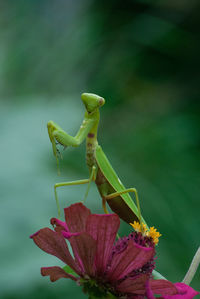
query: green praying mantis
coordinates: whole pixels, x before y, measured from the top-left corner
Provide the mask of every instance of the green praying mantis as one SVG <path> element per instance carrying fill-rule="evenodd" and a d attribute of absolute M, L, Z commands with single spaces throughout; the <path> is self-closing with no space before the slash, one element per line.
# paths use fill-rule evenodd
<path fill-rule="evenodd" d="M 82 93 L 81 98 L 86 109 L 83 121 L 77 133 L 74 137 L 65 132 L 61 127 L 52 121 L 49 121 L 47 125 L 50 140 L 52 144 L 53 152 L 58 164 L 58 152 L 56 146 L 56 142 L 66 147 L 68 146 L 77 147 L 86 139 L 86 162 L 89 169 L 89 178 L 85 179 L 67 182 L 57 183 L 54 186 L 55 197 L 58 211 L 58 215 L 60 218 L 60 209 L 57 192 L 58 187 L 64 186 L 88 184 L 88 187 L 85 195 L 85 199 L 88 194 L 90 185 L 93 180 L 95 182 L 101 197 L 103 208 L 105 213 L 108 213 L 106 202 L 110 206 L 111 210 L 117 214 L 123 220 L 128 223 L 133 223 L 135 220 L 141 222 L 141 221 L 145 223 L 141 216 L 137 190 L 134 188 L 130 188 L 126 189 L 118 177 L 108 160 L 102 149 L 99 145 L 97 139 L 97 133 L 100 117 L 99 108 L 105 104 L 105 99 L 95 94 L 89 93 Z M 135 193 L 136 205 L 129 194 L 131 192 Z"/>

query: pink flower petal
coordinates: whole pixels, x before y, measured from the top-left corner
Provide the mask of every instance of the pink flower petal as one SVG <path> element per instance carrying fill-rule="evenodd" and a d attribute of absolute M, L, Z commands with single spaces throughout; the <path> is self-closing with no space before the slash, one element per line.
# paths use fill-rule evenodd
<path fill-rule="evenodd" d="M 67 226 L 66 222 L 64 222 L 56 218 L 52 218 L 50 222 L 51 222 L 51 223 L 54 228 L 54 230 L 58 232 L 59 231 L 64 231 L 69 232 L 69 230 Z"/>
<path fill-rule="evenodd" d="M 62 234 L 65 239 L 70 239 L 72 235 L 73 236 L 76 236 L 80 234 L 81 233 L 70 233 L 68 227 L 67 228 L 67 223 L 56 218 L 51 218 L 51 223 L 54 228 L 55 231 L 57 232 L 61 232 Z"/>
<path fill-rule="evenodd" d="M 147 295 L 152 293 L 154 294 L 158 294 L 163 296 L 164 295 L 172 295 L 177 294 L 177 289 L 172 282 L 171 282 L 167 280 L 162 279 L 156 280 L 151 279 L 147 285 Z M 150 295 L 149 296 L 150 298 Z"/>
<path fill-rule="evenodd" d="M 76 273 L 80 274 L 80 270 L 76 264 L 69 251 L 68 247 L 64 238 L 61 233 L 52 231 L 51 229 L 47 228 L 43 228 L 33 235 L 32 238 L 37 246 L 46 252 L 57 257 L 72 268 Z"/>
<path fill-rule="evenodd" d="M 92 212 L 81 203 L 76 203 L 64 209 L 66 223 L 69 230 L 72 233 L 85 231 L 85 227 L 87 218 L 91 213 Z"/>
<path fill-rule="evenodd" d="M 73 233 L 69 232 L 69 230 L 67 226 L 66 222 L 64 222 L 56 218 L 52 218 L 51 221 L 50 221 L 56 232 L 61 232 L 64 237 L 64 238 L 68 239 L 72 236 L 81 234 L 79 232 L 77 233 Z"/>
<path fill-rule="evenodd" d="M 65 238 L 69 240 L 72 236 L 76 236 L 82 234 L 80 233 L 70 233 L 65 231 L 61 231 L 61 232 L 64 237 Z"/>
<path fill-rule="evenodd" d="M 119 217 L 115 214 L 103 215 L 99 215 L 93 214 L 89 216 L 88 217 L 86 226 L 86 230 L 97 242 L 97 249 L 96 258 L 95 262 L 97 270 L 97 275 L 103 274 L 105 272 L 107 263 L 110 256 L 114 241 L 115 241 L 116 235 L 119 228 L 120 222 Z"/>
<path fill-rule="evenodd" d="M 174 295 L 170 295 L 162 296 L 163 299 L 191 299 L 200 294 L 200 293 L 194 290 L 194 289 L 187 285 L 183 283 L 176 283 L 173 285 L 175 285 L 178 291 L 178 294 Z"/>
<path fill-rule="evenodd" d="M 149 278 L 149 275 L 147 274 L 141 274 L 137 277 L 133 278 L 130 277 L 124 280 L 118 285 L 116 287 L 117 290 L 122 293 L 128 293 L 140 295 L 144 295 L 146 292 L 146 287 L 145 289 L 146 282 Z"/>
<path fill-rule="evenodd" d="M 69 278 L 75 281 L 77 281 L 77 278 L 72 275 L 66 273 L 62 268 L 56 266 L 54 267 L 45 267 L 41 268 L 41 275 L 44 276 L 50 276 L 50 280 L 53 282 L 54 282 L 61 278 Z"/>
<path fill-rule="evenodd" d="M 76 236 L 72 236 L 70 239 L 70 243 L 75 257 L 76 262 L 81 266 L 82 272 L 90 276 L 91 277 L 93 277 L 95 272 L 95 265 L 94 265 L 96 250 L 96 242 L 89 234 L 85 233 L 80 234 Z"/>
<path fill-rule="evenodd" d="M 143 247 L 135 243 L 131 240 L 129 240 L 127 248 L 122 252 L 118 254 L 115 255 L 112 260 L 111 267 L 108 274 L 109 279 L 115 281 L 120 279 L 124 277 L 134 270 L 136 270 L 140 268 L 146 264 L 151 258 L 153 258 L 155 252 L 153 248 L 151 248 Z"/>
<path fill-rule="evenodd" d="M 150 287 L 150 283 L 148 279 L 146 282 L 146 295 L 148 299 L 155 299 L 154 294 L 151 288 Z"/>

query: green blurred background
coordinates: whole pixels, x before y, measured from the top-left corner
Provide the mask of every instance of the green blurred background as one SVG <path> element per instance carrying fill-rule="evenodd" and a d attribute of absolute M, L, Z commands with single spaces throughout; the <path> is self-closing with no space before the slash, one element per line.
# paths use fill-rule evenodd
<path fill-rule="evenodd" d="M 85 178 L 89 175 L 85 163 L 85 143 L 80 148 L 64 150 L 61 164 L 61 177 L 57 176 L 56 164 L 47 135 L 46 122 L 51 119 L 58 123 L 72 135 L 76 133 L 83 118 L 84 109 L 80 98 L 81 92 L 94 92 L 106 98 L 106 104 L 101 110 L 101 121 L 99 131 L 99 142 L 125 186 L 138 188 L 143 214 L 148 223 L 157 227 L 163 235 L 157 249 L 157 270 L 173 282 L 181 281 L 195 252 L 200 244 L 200 235 L 199 196 L 200 192 L 199 161 L 200 156 L 199 79 L 199 4 L 199 0 L 140 0 L 117 1 L 73 0 L 42 1 L 20 0 L 16 1 L 2 0 L 0 6 L 0 132 L 1 139 L 0 171 L 0 219 L 1 223 L 0 264 L 1 268 L 0 291 L 0 298 L 69 298 L 73 297 L 86 298 L 72 281 L 61 280 L 53 284 L 46 278 L 41 278 L 39 270 L 41 266 L 63 265 L 60 261 L 38 249 L 28 237 L 40 228 L 49 225 L 49 219 L 57 215 L 53 192 L 53 183 L 61 181 Z M 59 189 L 59 196 L 62 207 L 83 199 L 85 186 Z M 94 185 L 92 186 L 87 203 L 93 212 L 101 212 L 101 201 Z M 200 291 L 199 270 L 191 285 Z M 122 225 L 120 234 L 129 234 L 130 228 L 126 225 Z"/>

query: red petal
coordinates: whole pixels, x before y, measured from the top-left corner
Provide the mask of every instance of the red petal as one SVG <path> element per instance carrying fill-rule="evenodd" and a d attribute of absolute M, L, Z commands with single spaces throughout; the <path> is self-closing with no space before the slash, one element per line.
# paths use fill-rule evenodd
<path fill-rule="evenodd" d="M 69 241 L 72 247 L 76 262 L 78 262 L 84 273 L 89 275 L 90 277 L 94 276 L 95 271 L 95 267 L 94 263 L 96 251 L 96 242 L 89 234 L 85 233 L 81 233 L 81 234 L 76 236 L 72 236 Z"/>
<path fill-rule="evenodd" d="M 54 267 L 45 267 L 41 268 L 41 275 L 44 276 L 50 276 L 50 280 L 53 282 L 54 282 L 59 279 L 62 278 L 69 278 L 75 281 L 77 281 L 77 278 L 72 275 L 66 273 L 62 268 L 56 266 Z"/>
<path fill-rule="evenodd" d="M 138 245 L 131 240 L 130 240 L 126 249 L 122 252 L 118 254 L 114 255 L 111 265 L 108 276 L 110 280 L 118 280 L 124 277 L 134 270 L 141 268 L 144 265 L 154 256 L 154 249 L 152 248 L 143 247 Z"/>
<path fill-rule="evenodd" d="M 196 291 L 191 287 L 183 283 L 176 283 L 173 285 L 177 288 L 178 292 L 177 294 L 173 295 L 165 295 L 161 297 L 164 299 L 191 299 L 200 294 L 200 293 Z"/>
<path fill-rule="evenodd" d="M 69 251 L 68 247 L 64 238 L 61 233 L 52 231 L 52 230 L 48 228 L 44 228 L 40 230 L 35 234 L 32 237 L 36 245 L 41 249 L 49 254 L 51 254 L 57 257 L 62 260 L 65 264 L 69 265 L 73 270 L 79 274 L 80 274 L 80 270 L 77 266 Z"/>
<path fill-rule="evenodd" d="M 88 217 L 88 218 L 86 226 L 86 230 L 97 242 L 97 246 L 96 261 L 95 261 L 97 269 L 97 274 L 101 274 L 105 271 L 109 256 L 110 256 L 114 241 L 115 241 L 116 235 L 119 228 L 120 222 L 119 217 L 115 214 L 103 215 L 99 215 L 93 214 Z"/>
<path fill-rule="evenodd" d="M 152 280 L 148 281 L 151 283 L 149 285 L 151 290 L 152 290 L 154 294 L 159 294 L 163 296 L 164 295 L 172 295 L 177 294 L 177 289 L 172 282 L 162 279 L 158 279 L 160 280 Z"/>
<path fill-rule="evenodd" d="M 186 295 L 188 299 L 190 299 L 194 297 L 199 294 L 200 294 L 200 292 L 198 292 L 191 287 L 187 285 L 184 283 L 175 283 L 176 288 L 177 286 L 178 292 L 179 293 L 185 294 L 185 299 L 186 297 Z M 184 296 L 181 297 L 184 298 Z"/>
<path fill-rule="evenodd" d="M 141 274 L 137 277 L 133 278 L 130 277 L 126 279 L 118 285 L 117 285 L 116 289 L 120 292 L 125 293 L 131 293 L 139 295 L 144 295 L 146 291 L 145 285 L 147 280 L 149 277 L 149 275 L 147 274 Z"/>
<path fill-rule="evenodd" d="M 54 228 L 54 230 L 58 232 L 59 231 L 66 231 L 68 232 L 69 230 L 67 226 L 66 222 L 64 222 L 56 218 L 51 218 L 51 221 L 50 222 Z"/>
<path fill-rule="evenodd" d="M 81 203 L 76 203 L 67 208 L 64 209 L 65 215 L 65 219 L 70 232 L 72 233 L 77 232 L 81 232 L 85 230 L 85 227 L 87 218 L 91 213 L 92 212 Z"/>

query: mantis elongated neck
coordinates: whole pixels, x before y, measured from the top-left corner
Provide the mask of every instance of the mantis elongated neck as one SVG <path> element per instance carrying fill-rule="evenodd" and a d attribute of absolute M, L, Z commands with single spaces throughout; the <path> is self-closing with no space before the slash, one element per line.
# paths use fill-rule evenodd
<path fill-rule="evenodd" d="M 87 111 L 85 115 L 85 122 L 93 120 L 93 125 L 87 135 L 86 142 L 86 156 L 87 164 L 89 168 L 90 171 L 92 167 L 92 166 L 96 164 L 95 159 L 95 153 L 96 147 L 98 144 L 97 139 L 98 123 L 99 125 L 100 116 L 99 109 L 96 110 L 96 111 L 90 114 Z"/>

